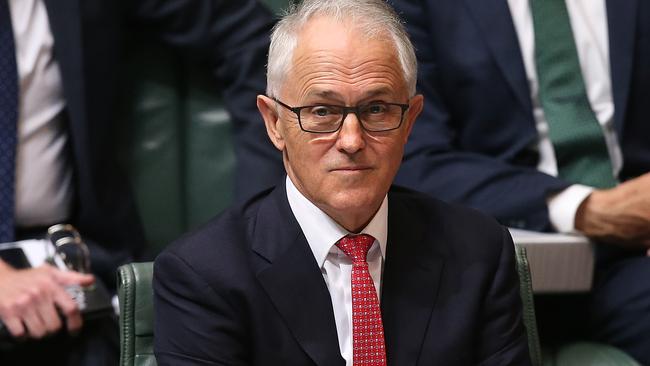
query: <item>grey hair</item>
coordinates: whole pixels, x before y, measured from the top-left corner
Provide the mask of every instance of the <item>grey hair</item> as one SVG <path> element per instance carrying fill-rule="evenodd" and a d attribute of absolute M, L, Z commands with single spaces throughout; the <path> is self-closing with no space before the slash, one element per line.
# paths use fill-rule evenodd
<path fill-rule="evenodd" d="M 410 96 L 416 95 L 417 63 L 414 48 L 409 38 L 402 21 L 392 8 L 385 0 L 304 0 L 298 6 L 294 3 L 288 8 L 282 18 L 275 26 L 272 33 L 267 66 L 267 96 L 278 97 L 282 83 L 289 72 L 292 65 L 293 54 L 297 44 L 298 33 L 311 17 L 322 15 L 329 17 L 339 22 L 349 20 L 370 39 L 376 39 L 388 35 L 393 41 L 395 49 Z"/>

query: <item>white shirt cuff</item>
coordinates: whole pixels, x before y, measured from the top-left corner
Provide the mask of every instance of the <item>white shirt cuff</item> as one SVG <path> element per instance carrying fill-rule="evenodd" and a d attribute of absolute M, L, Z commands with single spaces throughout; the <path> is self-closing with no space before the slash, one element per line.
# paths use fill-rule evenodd
<path fill-rule="evenodd" d="M 562 233 L 576 233 L 575 226 L 575 218 L 577 210 L 582 202 L 594 191 L 594 188 L 582 185 L 575 184 L 552 196 L 547 199 L 547 204 L 549 212 L 549 217 L 551 224 L 556 231 Z"/>

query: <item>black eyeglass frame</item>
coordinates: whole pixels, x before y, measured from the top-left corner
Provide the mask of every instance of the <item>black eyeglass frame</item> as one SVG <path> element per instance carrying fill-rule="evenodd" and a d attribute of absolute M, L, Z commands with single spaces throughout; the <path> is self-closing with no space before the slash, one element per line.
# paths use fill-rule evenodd
<path fill-rule="evenodd" d="M 367 128 L 360 116 L 360 108 L 374 103 L 370 103 L 363 105 L 359 105 L 350 107 L 346 106 L 327 104 L 320 104 L 292 107 L 275 98 L 271 98 L 277 103 L 283 107 L 295 113 L 300 127 L 304 132 L 326 134 L 336 132 L 341 128 L 347 116 L 350 112 L 354 113 L 363 129 L 368 132 L 382 132 L 391 131 L 400 128 L 406 111 L 407 111 L 410 106 L 409 104 L 381 102 L 376 103 L 386 105 L 399 106 L 401 109 L 401 115 L 399 124 L 395 127 L 389 129 L 375 130 Z M 328 107 L 334 107 L 342 109 L 342 118 L 335 129 L 328 131 L 314 131 L 305 129 L 302 124 L 300 116 L 301 110 L 306 108 L 319 107 L 319 106 Z"/>

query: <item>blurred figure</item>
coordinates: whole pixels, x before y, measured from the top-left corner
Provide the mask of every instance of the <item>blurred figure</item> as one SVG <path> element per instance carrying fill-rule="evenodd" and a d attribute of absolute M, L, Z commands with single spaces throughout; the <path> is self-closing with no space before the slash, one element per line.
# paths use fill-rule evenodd
<path fill-rule="evenodd" d="M 117 329 L 115 323 L 84 325 L 76 305 L 63 290 L 63 286 L 103 281 L 112 288 L 117 265 L 137 259 L 141 252 L 144 240 L 127 183 L 114 161 L 114 130 L 125 44 L 131 32 L 140 26 L 161 41 L 210 60 L 225 102 L 239 132 L 262 123 L 252 100 L 265 89 L 264 64 L 272 18 L 268 11 L 255 1 L 197 0 L 150 0 L 128 1 L 100 0 L 0 0 L 0 179 L 0 242 L 40 237 L 49 225 L 66 221 L 75 225 L 89 244 L 93 272 L 97 277 L 62 271 L 48 266 L 20 271 L 0 260 L 0 318 L 12 336 L 26 341 L 10 351 L 0 351 L 0 364 L 95 365 L 117 365 Z M 240 154 L 241 169 L 254 170 L 248 154 Z M 257 191 L 256 181 L 248 180 L 239 185 L 244 190 Z M 247 134 L 240 134 L 236 145 L 249 146 Z M 76 338 L 67 335 L 80 333 Z"/>
<path fill-rule="evenodd" d="M 645 256 L 650 244 L 650 106 L 646 99 L 650 92 L 650 43 L 644 40 L 650 32 L 650 3 L 641 1 L 542 0 L 476 1 L 438 0 L 393 0 L 394 7 L 404 18 L 418 53 L 420 90 L 427 100 L 420 123 L 415 126 L 397 182 L 432 194 L 446 200 L 468 204 L 494 216 L 504 225 L 531 230 L 583 233 L 598 243 L 596 280 L 589 304 L 578 310 L 589 315 L 589 334 L 595 339 L 621 347 L 644 364 L 650 364 L 650 282 L 638 280 L 650 277 L 650 259 Z"/>

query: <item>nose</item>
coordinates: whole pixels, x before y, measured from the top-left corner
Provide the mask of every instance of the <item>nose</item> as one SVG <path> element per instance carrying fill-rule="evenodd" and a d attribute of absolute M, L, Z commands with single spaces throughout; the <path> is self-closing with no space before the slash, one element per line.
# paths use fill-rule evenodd
<path fill-rule="evenodd" d="M 338 149 L 347 153 L 352 154 L 364 148 L 366 143 L 363 128 L 358 118 L 355 113 L 348 113 L 338 133 L 337 140 L 337 145 Z"/>

